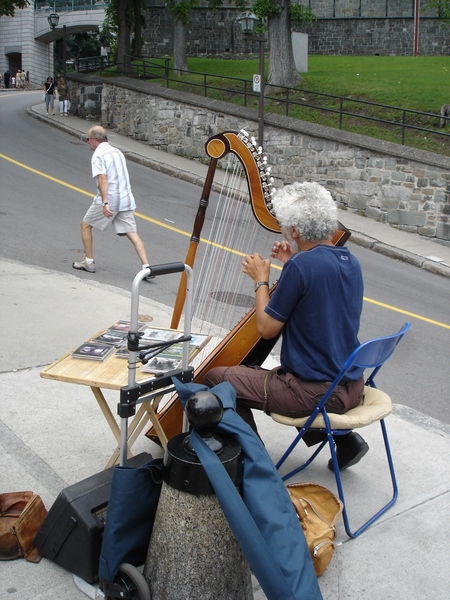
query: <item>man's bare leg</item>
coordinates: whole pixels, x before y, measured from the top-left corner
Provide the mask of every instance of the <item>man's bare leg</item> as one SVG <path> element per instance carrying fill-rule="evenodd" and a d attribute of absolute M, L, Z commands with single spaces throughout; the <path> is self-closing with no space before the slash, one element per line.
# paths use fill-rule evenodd
<path fill-rule="evenodd" d="M 149 265 L 148 260 L 144 244 L 137 232 L 130 232 L 126 234 L 127 238 L 131 241 L 139 258 L 141 261 L 142 265 Z"/>
<path fill-rule="evenodd" d="M 93 243 L 92 226 L 83 221 L 82 220 L 81 227 L 81 237 L 85 252 L 85 257 L 93 260 Z"/>

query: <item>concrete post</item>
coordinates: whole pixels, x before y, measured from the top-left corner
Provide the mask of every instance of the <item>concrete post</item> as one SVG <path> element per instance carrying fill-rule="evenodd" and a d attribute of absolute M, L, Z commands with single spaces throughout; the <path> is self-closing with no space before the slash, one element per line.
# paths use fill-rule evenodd
<path fill-rule="evenodd" d="M 251 576 L 249 566 L 230 528 L 202 466 L 189 441 L 189 433 L 184 433 L 169 440 L 164 460 L 164 480 L 144 570 L 144 576 L 150 588 L 152 600 L 242 600 L 253 600 Z M 191 426 L 197 421 L 196 430 L 217 454 L 237 488 L 242 480 L 241 448 L 234 438 L 208 433 L 207 428 L 220 420 L 222 412 L 221 405 L 219 418 L 210 411 L 211 396 L 222 405 L 220 399 L 209 392 L 197 392 L 188 401 L 186 412 Z M 198 420 L 205 419 L 203 426 Z"/>

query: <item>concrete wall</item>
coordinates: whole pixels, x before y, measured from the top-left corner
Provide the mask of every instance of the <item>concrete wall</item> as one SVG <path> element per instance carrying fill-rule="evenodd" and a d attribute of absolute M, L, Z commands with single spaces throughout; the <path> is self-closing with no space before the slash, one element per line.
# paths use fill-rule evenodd
<path fill-rule="evenodd" d="M 340 206 L 381 222 L 386 222 L 400 229 L 443 240 L 450 240 L 450 158 L 359 135 L 272 114 L 265 114 L 264 149 L 277 186 L 297 180 L 317 181 L 329 189 Z M 120 78 L 114 80 L 86 81 L 80 75 L 70 81 L 73 103 L 72 110 L 82 115 L 101 113 L 101 123 L 111 129 L 165 151 L 202 161 L 206 158 L 204 144 L 209 137 L 221 131 L 246 129 L 252 135 L 257 135 L 257 111 L 219 101 L 165 89 L 157 85 Z"/>

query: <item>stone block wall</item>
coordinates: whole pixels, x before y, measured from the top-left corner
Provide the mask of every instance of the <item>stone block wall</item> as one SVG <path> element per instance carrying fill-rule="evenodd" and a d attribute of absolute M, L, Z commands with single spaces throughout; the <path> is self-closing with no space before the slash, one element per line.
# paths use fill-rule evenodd
<path fill-rule="evenodd" d="M 317 181 L 329 189 L 337 203 L 343 208 L 409 232 L 416 232 L 424 236 L 450 241 L 450 158 L 359 135 L 272 114 L 265 114 L 264 148 L 277 187 L 297 180 Z M 113 81 L 103 79 L 103 91 L 98 108 L 103 126 L 165 151 L 201 161 L 207 160 L 204 148 L 205 142 L 211 136 L 225 130 L 237 131 L 244 129 L 252 135 L 257 135 L 257 111 L 223 102 L 166 89 L 154 84 L 118 78 Z M 81 82 L 71 81 L 72 99 L 84 103 L 79 112 L 85 111 L 86 97 L 92 99 L 101 87 L 99 82 L 92 89 Z"/>
<path fill-rule="evenodd" d="M 70 112 L 76 116 L 84 118 L 101 118 L 102 106 L 102 96 L 103 86 L 100 81 L 89 81 L 91 77 L 87 77 L 86 80 L 76 84 L 74 81 L 69 81 L 70 77 L 67 77 L 70 88 L 71 100 L 71 110 Z"/>
<path fill-rule="evenodd" d="M 309 37 L 308 50 L 310 54 L 353 55 L 413 55 L 414 23 L 413 2 L 409 0 L 311 0 L 310 7 L 319 20 L 313 27 L 302 28 L 294 27 L 294 31 L 307 33 Z M 258 42 L 246 40 L 239 30 L 235 19 L 241 11 L 231 7 L 214 10 L 202 7 L 190 11 L 186 48 L 188 56 L 228 56 L 258 54 Z M 173 55 L 173 21 L 171 13 L 161 6 L 148 6 L 145 13 L 146 26 L 143 35 L 143 55 L 151 56 Z M 448 30 L 440 29 L 440 22 L 432 11 L 420 12 L 420 32 L 418 46 L 419 55 L 437 55 L 448 56 L 450 52 L 450 36 Z"/>

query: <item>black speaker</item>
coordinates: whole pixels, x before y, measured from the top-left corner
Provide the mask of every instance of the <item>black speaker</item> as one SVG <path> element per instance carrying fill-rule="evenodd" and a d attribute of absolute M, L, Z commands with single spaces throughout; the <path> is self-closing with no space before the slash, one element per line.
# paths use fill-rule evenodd
<path fill-rule="evenodd" d="M 42 556 L 61 566 L 90 583 L 98 582 L 98 570 L 103 532 L 106 519 L 113 467 L 94 475 L 63 490 L 58 496 L 48 513 L 35 537 L 35 545 Z M 151 460 L 152 456 L 147 453 L 141 453 L 127 461 L 127 466 L 138 467 L 143 465 Z"/>

